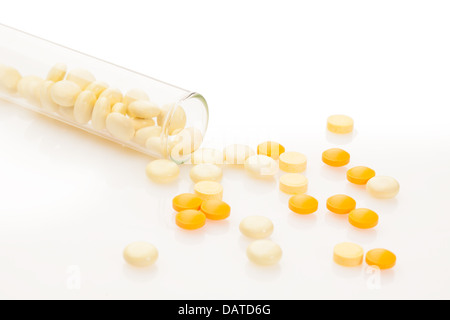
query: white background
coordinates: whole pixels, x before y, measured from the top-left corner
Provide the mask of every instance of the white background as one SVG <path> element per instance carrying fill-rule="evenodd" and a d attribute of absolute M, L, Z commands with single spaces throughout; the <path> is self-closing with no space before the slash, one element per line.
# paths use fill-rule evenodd
<path fill-rule="evenodd" d="M 204 95 L 212 109 L 206 145 L 221 148 L 227 143 L 238 142 L 254 145 L 269 139 L 283 143 L 287 149 L 303 152 L 308 156 L 309 193 L 320 200 L 320 210 L 312 216 L 297 216 L 287 209 L 288 196 L 278 191 L 276 180 L 263 182 L 249 178 L 242 170 L 224 168 L 224 198 L 232 207 L 232 216 L 225 222 L 209 222 L 204 229 L 188 233 L 174 226 L 171 198 L 179 193 L 193 190 L 188 175 L 190 166 L 183 166 L 180 181 L 168 186 L 155 185 L 145 177 L 145 167 L 150 158 L 4 102 L 0 103 L 0 298 L 113 299 L 123 298 L 154 299 L 387 299 L 450 299 L 450 211 L 449 207 L 450 155 L 449 107 L 450 103 L 450 3 L 446 1 L 136 1 L 13 1 L 2 5 L 0 22 Z M 353 155 L 351 165 L 369 165 L 381 175 L 394 175 L 401 183 L 401 193 L 395 200 L 381 201 L 370 198 L 363 189 L 345 181 L 345 169 L 330 169 L 320 162 L 323 149 L 341 145 Z M 249 241 L 239 234 L 238 225 L 243 217 L 254 214 L 269 216 L 276 226 L 271 239 L 280 244 L 284 253 L 281 264 L 266 269 L 249 264 L 244 251 Z M 367 250 L 381 246 L 397 253 L 398 263 L 395 269 L 373 274 L 364 266 L 347 270 L 332 262 L 333 245 L 345 241 L 357 242 Z M 346 193 L 356 198 L 359 207 L 369 207 L 381 214 L 378 228 L 364 231 L 351 227 L 345 218 L 326 211 L 325 200 L 335 193 Z M 143 271 L 126 266 L 121 255 L 126 244 L 138 240 L 149 241 L 159 248 L 160 256 L 156 265 Z M 352 137 L 335 137 L 325 132 L 326 117 L 339 112 L 353 116 L 357 129 Z"/>

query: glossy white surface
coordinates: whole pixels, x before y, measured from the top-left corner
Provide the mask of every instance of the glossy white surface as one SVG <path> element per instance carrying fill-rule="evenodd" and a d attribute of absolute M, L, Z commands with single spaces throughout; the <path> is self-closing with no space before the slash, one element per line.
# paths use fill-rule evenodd
<path fill-rule="evenodd" d="M 299 299 L 304 298 L 450 298 L 450 217 L 448 206 L 448 182 L 450 178 L 450 77 L 450 44 L 448 40 L 450 2 L 383 1 L 371 2 L 356 1 L 292 2 L 230 1 L 220 6 L 210 1 L 180 1 L 152 2 L 143 8 L 142 1 L 128 1 L 126 6 L 105 1 L 76 1 L 67 15 L 67 2 L 16 0 L 0 11 L 1 22 L 128 68 L 201 93 L 210 104 L 210 123 L 204 146 L 222 150 L 227 143 L 257 144 L 269 140 L 279 141 L 290 151 L 298 151 L 308 156 L 309 193 L 320 201 L 319 212 L 306 217 L 288 211 L 288 196 L 278 190 L 277 179 L 266 181 L 249 178 L 242 169 L 224 168 L 224 199 L 232 208 L 229 220 L 208 222 L 202 230 L 186 231 L 175 226 L 171 200 L 178 193 L 193 192 L 188 166 L 182 166 L 180 179 L 172 185 L 153 184 L 145 175 L 148 157 L 4 102 L 0 102 L 0 284 L 0 298 L 147 298 Z M 331 168 L 321 163 L 321 152 L 332 147 L 343 147 L 353 155 L 349 166 L 366 165 L 375 169 L 378 174 L 396 177 L 403 188 L 394 200 L 378 200 L 369 196 L 364 188 L 346 182 L 346 168 Z M 271 239 L 283 248 L 283 259 L 274 267 L 260 268 L 248 262 L 245 251 L 250 241 L 240 234 L 238 226 L 244 216 L 258 214 L 270 216 L 276 227 Z M 380 246 L 394 252 L 398 259 L 396 267 L 379 274 L 364 266 L 348 269 L 336 265 L 332 259 L 334 245 L 343 242 L 359 243 L 366 251 Z M 380 223 L 374 230 L 358 230 L 348 224 L 347 217 L 328 213 L 324 203 L 329 196 L 345 192 L 356 199 L 359 207 L 368 207 L 380 214 Z M 133 269 L 122 260 L 123 247 L 134 241 L 149 241 L 159 249 L 158 262 L 147 270 Z M 326 117 L 338 113 L 349 114 L 355 121 L 355 132 L 349 136 L 335 136 L 326 131 Z M 124 24 L 98 15 L 108 4 L 109 16 L 134 17 Z M 138 29 L 149 34 L 144 45 Z M 117 45 L 118 38 L 126 39 L 126 46 Z"/>

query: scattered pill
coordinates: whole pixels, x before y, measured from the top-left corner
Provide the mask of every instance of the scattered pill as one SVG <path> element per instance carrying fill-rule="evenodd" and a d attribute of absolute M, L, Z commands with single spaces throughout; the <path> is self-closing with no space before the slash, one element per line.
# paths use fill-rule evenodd
<path fill-rule="evenodd" d="M 79 95 L 75 103 L 74 110 L 74 117 L 77 122 L 81 124 L 87 124 L 91 119 L 93 110 L 97 100 L 96 96 L 93 92 L 89 91 L 82 91 Z"/>
<path fill-rule="evenodd" d="M 112 106 L 112 112 L 115 113 L 119 113 L 123 115 L 126 115 L 127 113 L 127 108 L 124 103 L 118 102 Z"/>
<path fill-rule="evenodd" d="M 35 76 L 26 76 L 19 80 L 17 86 L 17 90 L 20 95 L 25 98 L 31 103 L 40 105 L 40 90 L 44 81 L 42 78 Z"/>
<path fill-rule="evenodd" d="M 239 144 L 233 144 L 235 145 L 230 145 L 225 148 L 223 152 L 224 160 L 225 164 L 238 165 L 244 165 L 246 160 L 251 156 L 256 155 L 255 151 L 248 146 Z"/>
<path fill-rule="evenodd" d="M 152 119 L 146 119 L 136 118 L 132 118 L 132 121 L 136 131 L 146 127 L 150 127 L 155 126 L 155 121 Z"/>
<path fill-rule="evenodd" d="M 84 69 L 72 69 L 67 75 L 66 80 L 76 83 L 81 89 L 81 90 L 85 90 L 88 86 L 96 80 L 93 74 L 88 71 Z"/>
<path fill-rule="evenodd" d="M 223 194 L 223 188 L 221 184 L 217 182 L 213 181 L 200 181 L 194 185 L 194 190 L 197 195 L 204 200 L 212 200 L 210 199 L 222 200 Z"/>
<path fill-rule="evenodd" d="M 180 173 L 180 167 L 172 161 L 165 159 L 159 159 L 151 162 L 147 165 L 146 170 L 147 177 L 156 182 L 163 183 L 168 183 L 172 182 L 177 179 Z"/>
<path fill-rule="evenodd" d="M 366 187 L 369 194 L 375 198 L 384 199 L 390 199 L 396 197 L 400 190 L 400 186 L 397 180 L 391 177 L 383 176 L 376 176 L 369 180 Z"/>
<path fill-rule="evenodd" d="M 2 65 L 0 63 L 0 87 L 10 93 L 16 93 L 18 84 L 19 82 L 22 78 L 21 74 L 15 69 L 11 67 Z"/>
<path fill-rule="evenodd" d="M 248 158 L 245 162 L 245 169 L 251 176 L 261 178 L 273 177 L 278 171 L 278 165 L 276 161 L 272 158 L 268 156 L 262 155 L 253 155 Z"/>
<path fill-rule="evenodd" d="M 63 80 L 54 84 L 51 89 L 51 96 L 54 102 L 60 106 L 65 107 L 73 107 L 79 94 L 81 93 L 80 87 L 75 83 L 67 80 Z"/>
<path fill-rule="evenodd" d="M 370 266 L 375 266 L 381 269 L 382 270 L 389 269 L 393 268 L 396 264 L 396 262 L 397 258 L 396 258 L 395 254 L 388 250 L 384 249 L 374 249 L 367 252 L 366 257 L 366 263 Z"/>
<path fill-rule="evenodd" d="M 172 159 L 178 161 L 187 160 L 186 157 L 189 156 L 198 149 L 201 145 L 203 141 L 203 136 L 200 130 L 196 128 L 191 127 L 187 128 L 181 130 L 174 139 L 171 148 L 170 154 Z"/>
<path fill-rule="evenodd" d="M 125 141 L 132 140 L 135 134 L 135 131 L 133 123 L 129 118 L 124 115 L 120 113 L 112 113 L 107 116 L 106 123 L 106 128 L 111 134 L 111 135 L 120 140 Z"/>
<path fill-rule="evenodd" d="M 123 98 L 123 96 L 120 90 L 112 88 L 108 88 L 102 92 L 99 97 L 99 99 L 104 98 L 108 98 L 111 105 L 112 106 L 116 104 L 117 103 L 122 102 Z"/>
<path fill-rule="evenodd" d="M 333 258 L 336 263 L 342 266 L 347 267 L 355 267 L 361 265 L 363 261 L 364 256 L 364 252 L 362 247 L 356 244 L 352 243 L 344 242 L 346 243 L 341 243 L 335 246 Z"/>
<path fill-rule="evenodd" d="M 51 88 L 54 84 L 54 82 L 52 81 L 43 81 L 39 90 L 39 98 L 41 105 L 46 111 L 51 112 L 57 112 L 59 108 L 59 106 L 55 103 L 51 97 Z"/>
<path fill-rule="evenodd" d="M 292 196 L 289 201 L 289 206 L 290 210 L 298 214 L 311 214 L 317 211 L 318 209 L 318 204 L 319 206 L 318 200 L 311 196 L 303 194 L 299 194 L 299 195 Z"/>
<path fill-rule="evenodd" d="M 354 121 L 351 117 L 344 115 L 333 115 L 328 118 L 327 125 L 328 130 L 333 133 L 340 134 L 347 134 L 352 132 L 354 128 Z"/>
<path fill-rule="evenodd" d="M 285 153 L 285 147 L 280 144 L 276 142 L 271 141 L 267 141 L 267 142 L 262 143 L 257 146 L 257 154 L 260 155 L 265 155 L 270 157 L 275 160 L 278 160 L 281 154 Z"/>
<path fill-rule="evenodd" d="M 282 250 L 279 245 L 269 240 L 256 240 L 249 245 L 247 249 L 247 255 L 250 261 L 256 264 L 264 266 L 274 265 L 280 261 L 282 256 Z"/>
<path fill-rule="evenodd" d="M 350 161 L 350 154 L 347 152 L 341 149 L 337 148 L 331 148 L 333 149 L 326 150 L 322 155 L 322 161 L 326 164 L 333 167 L 341 167 L 347 165 Z"/>
<path fill-rule="evenodd" d="M 159 107 L 155 104 L 149 101 L 140 100 L 136 100 L 138 101 L 133 102 L 128 105 L 128 113 L 130 117 L 149 119 L 155 117 L 159 115 L 161 111 Z"/>
<path fill-rule="evenodd" d="M 63 63 L 59 63 L 55 65 L 49 70 L 49 71 L 47 75 L 46 80 L 54 82 L 55 83 L 64 80 L 65 77 L 67 72 L 67 65 Z"/>
<path fill-rule="evenodd" d="M 356 209 L 351 211 L 349 215 L 349 220 L 350 224 L 351 224 L 357 228 L 364 229 L 368 229 L 373 228 L 378 225 L 379 218 L 378 214 L 373 211 L 369 209 L 363 208 L 359 208 L 361 209 Z"/>
<path fill-rule="evenodd" d="M 223 164 L 224 160 L 223 152 L 212 148 L 201 148 L 194 152 L 191 156 L 191 160 L 192 164 L 214 164 L 219 165 Z"/>
<path fill-rule="evenodd" d="M 186 210 L 200 210 L 200 207 L 203 201 L 201 198 L 194 194 L 189 193 L 186 193 L 178 195 L 177 196 L 173 198 L 172 203 L 174 210 L 178 212 Z"/>
<path fill-rule="evenodd" d="M 206 217 L 204 213 L 198 210 L 185 210 L 178 213 L 177 212 L 176 219 L 176 224 L 183 229 L 192 230 L 198 229 L 204 226 L 206 222 Z"/>
<path fill-rule="evenodd" d="M 97 98 L 109 87 L 107 83 L 96 81 L 94 82 L 93 82 L 84 90 L 93 92 L 96 96 Z"/>
<path fill-rule="evenodd" d="M 223 173 L 222 169 L 218 166 L 213 164 L 201 164 L 193 166 L 193 167 L 190 172 L 190 176 L 191 180 L 195 183 L 202 181 L 215 181 L 219 182 L 222 179 Z"/>
<path fill-rule="evenodd" d="M 146 267 L 150 266 L 154 264 L 158 258 L 158 251 L 155 246 L 149 243 L 143 242 L 136 242 L 127 246 L 124 251 L 123 256 L 126 262 L 131 265 L 137 267 Z"/>
<path fill-rule="evenodd" d="M 307 160 L 306 156 L 298 152 L 283 152 L 279 157 L 279 168 L 283 171 L 291 173 L 300 173 L 306 170 L 307 164 Z"/>
<path fill-rule="evenodd" d="M 172 113 L 173 113 L 168 124 L 168 129 L 169 135 L 173 135 L 177 131 L 184 128 L 186 124 L 186 115 L 184 110 L 182 107 L 178 106 L 175 108 L 175 105 L 171 104 L 170 105 L 166 105 L 162 107 L 159 114 L 157 118 L 157 122 L 159 126 L 163 127 L 163 126 L 168 119 L 166 118 Z M 173 111 L 174 108 L 176 109 Z"/>
<path fill-rule="evenodd" d="M 111 111 L 111 104 L 108 98 L 99 98 L 96 103 L 93 110 L 92 115 L 92 125 L 94 129 L 98 130 L 102 130 L 106 128 L 106 120 Z"/>
<path fill-rule="evenodd" d="M 274 227 L 273 223 L 269 218 L 262 216 L 248 216 L 241 221 L 239 228 L 242 234 L 250 238 L 257 239 L 261 239 L 269 237 L 273 233 Z"/>
<path fill-rule="evenodd" d="M 138 100 L 143 101 L 148 101 L 150 100 L 149 97 L 145 91 L 138 89 L 131 89 L 125 94 L 123 98 L 123 102 L 127 107 L 132 103 Z"/>
<path fill-rule="evenodd" d="M 358 166 L 350 169 L 347 172 L 347 180 L 352 183 L 359 185 L 366 185 L 368 181 L 374 177 L 375 177 L 375 171 L 367 167 L 362 166 Z"/>
<path fill-rule="evenodd" d="M 227 218 L 230 216 L 231 208 L 228 204 L 221 200 L 216 200 L 212 199 L 214 200 L 208 200 L 204 201 L 201 205 L 201 211 L 205 214 L 206 218 L 210 219 L 211 220 L 222 220 Z"/>
<path fill-rule="evenodd" d="M 289 194 L 299 194 L 306 193 L 308 188 L 308 181 L 306 177 L 301 174 L 297 173 L 289 173 L 282 175 L 280 178 L 279 185 L 279 189 L 283 192 Z"/>
<path fill-rule="evenodd" d="M 148 126 L 150 127 L 145 127 L 137 130 L 134 138 L 135 142 L 144 147 L 147 141 L 150 137 L 160 137 L 162 132 L 162 128 L 158 126 Z"/>
<path fill-rule="evenodd" d="M 327 201 L 327 206 L 328 210 L 334 213 L 339 214 L 347 214 L 349 213 L 356 208 L 356 201 L 352 198 L 346 195 L 337 195 L 330 197 Z"/>

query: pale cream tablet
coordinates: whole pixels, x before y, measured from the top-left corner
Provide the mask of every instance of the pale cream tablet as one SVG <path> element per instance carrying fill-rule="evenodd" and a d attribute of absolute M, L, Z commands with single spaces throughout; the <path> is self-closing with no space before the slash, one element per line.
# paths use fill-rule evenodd
<path fill-rule="evenodd" d="M 112 108 L 112 112 L 121 113 L 121 114 L 126 115 L 127 113 L 127 108 L 124 103 L 119 102 L 115 104 L 114 104 Z"/>
<path fill-rule="evenodd" d="M 81 90 L 85 90 L 89 85 L 95 81 L 96 81 L 95 77 L 92 73 L 87 70 L 83 69 L 72 69 L 67 75 L 66 80 L 71 81 L 77 84 L 81 89 Z"/>
<path fill-rule="evenodd" d="M 182 107 L 178 106 L 173 113 L 168 123 L 168 131 L 170 135 L 172 135 L 185 127 L 187 121 L 185 112 Z M 165 123 L 167 119 L 166 119 L 169 114 L 176 105 L 166 105 L 161 108 L 160 113 L 157 118 L 158 125 L 162 127 Z"/>
<path fill-rule="evenodd" d="M 40 91 L 42 84 L 45 81 L 41 78 L 36 76 L 28 76 L 24 77 L 19 81 L 17 85 L 18 94 L 25 98 L 30 102 L 34 104 L 40 105 Z"/>
<path fill-rule="evenodd" d="M 108 98 L 101 98 L 99 99 L 98 99 L 94 107 L 92 114 L 92 125 L 94 129 L 98 130 L 102 130 L 106 128 L 106 120 L 111 111 L 111 104 Z"/>
<path fill-rule="evenodd" d="M 148 127 L 155 126 L 155 121 L 152 119 L 148 119 L 132 118 L 133 123 L 136 130 L 139 130 L 143 128 Z"/>
<path fill-rule="evenodd" d="M 17 89 L 17 86 L 19 82 L 22 78 L 21 74 L 15 69 L 11 67 L 8 66 L 0 65 L 0 87 L 4 89 L 6 91 L 10 93 L 16 93 Z"/>
<path fill-rule="evenodd" d="M 282 250 L 280 246 L 272 241 L 268 240 L 256 240 L 249 245 L 246 252 L 249 260 L 256 264 L 263 266 L 268 266 L 277 264 L 281 260 L 282 256 Z"/>
<path fill-rule="evenodd" d="M 191 180 L 195 183 L 202 181 L 216 181 L 218 182 L 222 179 L 223 175 L 223 171 L 219 166 L 212 164 L 198 164 L 200 165 L 196 165 L 192 168 L 190 172 L 190 176 Z"/>
<path fill-rule="evenodd" d="M 255 155 L 256 153 L 253 149 L 246 145 L 236 144 L 226 146 L 223 152 L 224 161 L 226 164 L 239 165 L 244 165 L 246 160 L 251 156 Z"/>
<path fill-rule="evenodd" d="M 278 163 L 272 158 L 268 156 L 262 155 L 253 155 L 248 158 L 245 162 L 245 169 L 251 176 L 260 178 L 273 177 L 278 171 Z"/>
<path fill-rule="evenodd" d="M 269 218 L 262 216 L 248 216 L 241 221 L 239 228 L 242 234 L 248 237 L 255 239 L 263 239 L 269 237 L 273 233 L 274 227 L 272 222 Z"/>
<path fill-rule="evenodd" d="M 400 190 L 400 186 L 399 182 L 395 179 L 391 177 L 385 176 L 376 176 L 369 180 L 366 186 L 368 193 L 372 196 L 376 198 L 383 199 L 390 199 L 396 197 Z"/>
<path fill-rule="evenodd" d="M 91 119 L 93 110 L 96 103 L 97 99 L 96 95 L 91 91 L 82 91 L 78 97 L 75 103 L 74 110 L 74 117 L 77 122 L 81 124 L 87 124 Z"/>
<path fill-rule="evenodd" d="M 139 100 L 133 102 L 128 105 L 128 114 L 130 117 L 148 119 L 155 117 L 157 117 L 160 113 L 161 112 L 160 108 L 156 104 L 149 101 Z"/>
<path fill-rule="evenodd" d="M 145 127 L 138 130 L 136 132 L 134 139 L 135 142 L 142 146 L 145 146 L 147 141 L 150 137 L 160 137 L 162 132 L 162 128 L 158 126 L 151 126 L 149 127 Z"/>
<path fill-rule="evenodd" d="M 106 119 L 106 128 L 111 134 L 113 136 L 118 139 L 123 141 L 127 141 L 132 140 L 135 134 L 135 130 L 131 119 L 120 113 L 115 112 L 109 114 Z"/>
<path fill-rule="evenodd" d="M 54 102 L 60 106 L 65 107 L 73 107 L 79 94 L 81 93 L 80 87 L 75 83 L 67 80 L 63 80 L 54 84 L 51 89 L 51 96 Z"/>
<path fill-rule="evenodd" d="M 222 200 L 223 196 L 223 188 L 221 184 L 215 181 L 200 181 L 194 185 L 194 190 L 195 192 L 201 199 L 206 200 Z"/>
<path fill-rule="evenodd" d="M 54 84 L 54 82 L 52 81 L 44 81 L 44 83 L 43 81 L 39 90 L 40 101 L 41 105 L 46 111 L 51 112 L 57 112 L 60 106 L 56 104 L 51 97 L 51 88 Z"/>
<path fill-rule="evenodd" d="M 291 173 L 300 173 L 306 170 L 307 164 L 307 160 L 306 156 L 298 152 L 283 152 L 279 157 L 279 168 L 283 171 Z"/>
<path fill-rule="evenodd" d="M 330 132 L 340 134 L 347 134 L 352 132 L 354 128 L 354 121 L 351 117 L 344 115 L 333 115 L 328 118 L 327 123 L 327 128 Z"/>
<path fill-rule="evenodd" d="M 222 151 L 211 148 L 200 148 L 191 155 L 191 163 L 196 164 L 214 164 L 219 165 L 223 164 L 224 159 L 223 153 Z"/>
<path fill-rule="evenodd" d="M 157 260 L 159 255 L 158 251 L 155 246 L 149 243 L 145 242 L 136 242 L 127 246 L 123 252 L 123 256 L 126 262 L 131 265 L 137 267 L 148 267 L 154 264 Z"/>
<path fill-rule="evenodd" d="M 59 63 L 55 65 L 49 70 L 49 71 L 47 75 L 46 80 L 54 82 L 55 83 L 64 80 L 65 77 L 67 72 L 67 65 L 63 63 Z"/>
<path fill-rule="evenodd" d="M 282 192 L 289 194 L 302 194 L 307 192 L 308 188 L 308 179 L 304 176 L 302 174 L 296 173 L 287 173 L 289 174 L 285 174 L 280 177 L 279 188 Z"/>
<path fill-rule="evenodd" d="M 117 103 L 122 102 L 123 98 L 123 96 L 120 90 L 112 88 L 108 88 L 100 94 L 99 99 L 102 98 L 108 98 L 112 107 L 114 105 Z"/>
<path fill-rule="evenodd" d="M 147 165 L 146 170 L 147 177 L 152 180 L 159 183 L 168 183 L 172 182 L 177 179 L 180 173 L 180 167 L 172 161 L 165 159 L 159 159 L 151 162 Z"/>
<path fill-rule="evenodd" d="M 98 98 L 109 86 L 107 83 L 103 82 L 96 81 L 94 82 L 93 82 L 84 90 L 93 92 L 96 96 Z"/>
<path fill-rule="evenodd" d="M 333 260 L 338 264 L 342 266 L 349 267 L 355 267 L 361 265 L 363 261 L 364 255 L 364 251 L 362 247 L 353 243 L 345 242 L 339 244 L 335 246 L 333 256 Z"/>
<path fill-rule="evenodd" d="M 124 95 L 123 99 L 123 103 L 127 106 L 132 103 L 138 100 L 144 101 L 148 101 L 150 100 L 149 97 L 146 92 L 140 89 L 131 89 Z"/>

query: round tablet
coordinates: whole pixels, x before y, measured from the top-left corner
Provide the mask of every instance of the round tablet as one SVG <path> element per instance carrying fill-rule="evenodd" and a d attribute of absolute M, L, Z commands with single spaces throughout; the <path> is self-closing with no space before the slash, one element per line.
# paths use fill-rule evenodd
<path fill-rule="evenodd" d="M 376 176 L 369 180 L 366 187 L 369 194 L 375 198 L 384 199 L 390 199 L 395 197 L 399 192 L 400 186 L 397 180 L 391 177 L 383 176 Z"/>
<path fill-rule="evenodd" d="M 378 214 L 371 210 L 370 209 L 360 208 L 361 209 L 356 209 L 350 212 L 349 217 L 349 222 L 354 226 L 361 229 L 368 229 L 373 228 L 378 225 L 379 218 Z"/>
<path fill-rule="evenodd" d="M 298 214 L 311 214 L 317 211 L 318 209 L 318 200 L 313 197 L 303 194 L 299 194 L 301 195 L 296 195 L 290 198 L 289 202 L 289 206 L 290 210 Z"/>
<path fill-rule="evenodd" d="M 362 247 L 356 244 L 352 243 L 345 242 L 335 246 L 333 258 L 336 263 L 342 266 L 349 267 L 353 267 L 361 265 L 363 261 L 364 256 L 364 252 Z"/>
<path fill-rule="evenodd" d="M 156 182 L 163 183 L 168 183 L 174 181 L 179 176 L 180 170 L 177 164 L 169 160 L 163 159 L 159 159 L 151 162 L 147 165 L 146 171 L 147 177 Z"/>
<path fill-rule="evenodd" d="M 127 246 L 124 251 L 123 255 L 126 262 L 131 265 L 137 267 L 147 267 L 155 263 L 158 257 L 158 250 L 152 244 L 144 242 L 136 242 Z"/>
<path fill-rule="evenodd" d="M 347 180 L 352 183 L 359 185 L 363 185 L 367 184 L 368 181 L 374 177 L 375 177 L 375 171 L 367 167 L 362 166 L 358 166 L 350 169 L 347 172 Z"/>
<path fill-rule="evenodd" d="M 279 262 L 282 256 L 282 251 L 279 245 L 278 245 L 272 241 L 268 240 L 256 240 L 249 245 L 247 249 L 247 255 L 250 261 L 256 264 L 266 266 L 273 265 Z"/>
<path fill-rule="evenodd" d="M 276 161 L 269 156 L 261 155 L 253 155 L 248 158 L 245 162 L 245 168 L 247 172 L 254 177 L 263 178 L 273 177 L 278 171 L 278 165 Z"/>
<path fill-rule="evenodd" d="M 344 150 L 337 148 L 333 148 L 323 152 L 322 157 L 322 161 L 326 164 L 333 167 L 341 167 L 347 165 L 350 161 L 350 154 Z"/>
<path fill-rule="evenodd" d="M 380 268 L 382 270 L 389 269 L 393 268 L 396 264 L 396 259 L 397 261 L 395 254 L 388 250 L 384 249 L 373 249 L 375 250 L 370 250 L 366 255 L 366 263 L 370 266 L 376 266 Z"/>
<path fill-rule="evenodd" d="M 287 173 L 289 174 L 285 174 L 280 177 L 279 188 L 282 192 L 284 192 L 288 194 L 299 194 L 306 193 L 308 188 L 308 179 L 304 176 L 302 174 L 296 173 Z"/>
<path fill-rule="evenodd" d="M 219 182 L 222 178 L 223 174 L 223 170 L 219 167 L 217 165 L 211 164 L 198 164 L 200 165 L 196 165 L 191 169 L 190 173 L 190 177 L 194 183 L 196 183 L 200 181 L 215 181 Z"/>
<path fill-rule="evenodd" d="M 231 209 L 229 205 L 223 201 L 219 200 L 205 200 L 201 205 L 201 211 L 205 214 L 206 218 L 210 219 L 211 220 L 222 220 L 228 218 L 230 214 L 231 210 Z"/>
<path fill-rule="evenodd" d="M 280 155 L 284 153 L 285 151 L 285 147 L 280 144 L 276 142 L 271 141 L 267 141 L 267 142 L 262 143 L 257 146 L 257 154 L 260 155 L 265 155 L 270 157 L 274 159 L 274 160 L 278 160 Z"/>
<path fill-rule="evenodd" d="M 274 228 L 272 221 L 268 218 L 263 216 L 250 216 L 243 219 L 240 224 L 239 228 L 242 234 L 248 237 L 256 239 L 261 239 L 269 237 L 272 233 Z"/>
<path fill-rule="evenodd" d="M 330 132 L 338 134 L 347 134 L 352 132 L 354 127 L 354 121 L 351 117 L 344 115 L 333 115 L 328 118 L 327 123 L 327 128 Z"/>
<path fill-rule="evenodd" d="M 186 210 L 199 210 L 203 200 L 197 196 L 198 195 L 188 193 L 184 193 L 184 194 L 177 195 L 177 196 L 173 198 L 172 203 L 174 210 L 178 211 L 178 212 Z"/>
<path fill-rule="evenodd" d="M 299 173 L 305 171 L 307 166 L 307 160 L 306 156 L 298 152 L 285 152 L 280 155 L 279 160 L 279 168 L 283 171 L 291 173 Z"/>
<path fill-rule="evenodd" d="M 221 184 L 217 182 L 213 181 L 200 181 L 194 185 L 194 190 L 195 192 L 201 199 L 206 200 L 216 199 L 217 200 L 222 200 L 223 194 L 223 188 Z"/>
<path fill-rule="evenodd" d="M 249 147 L 249 146 L 237 144 L 233 144 L 235 145 L 230 145 L 225 148 L 223 152 L 224 162 L 227 164 L 240 165 L 244 165 L 245 161 L 251 156 L 255 155 L 255 154 L 254 150 Z"/>
<path fill-rule="evenodd" d="M 181 228 L 188 230 L 193 230 L 198 229 L 204 226 L 206 222 L 206 218 L 205 214 L 200 211 L 196 210 L 186 210 L 179 212 L 176 216 L 176 224 Z"/>
<path fill-rule="evenodd" d="M 328 210 L 334 213 L 339 214 L 347 214 L 349 213 L 356 208 L 356 201 L 352 198 L 346 195 L 337 195 L 330 197 L 327 201 L 327 206 Z"/>

